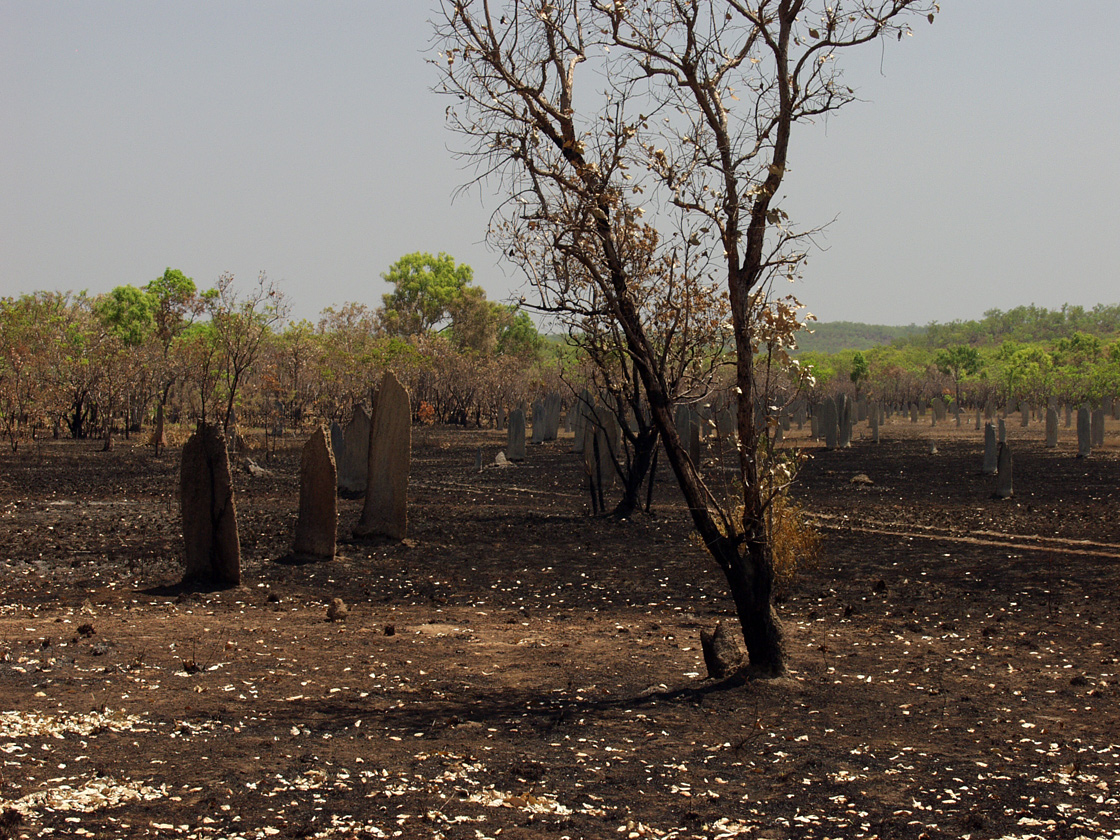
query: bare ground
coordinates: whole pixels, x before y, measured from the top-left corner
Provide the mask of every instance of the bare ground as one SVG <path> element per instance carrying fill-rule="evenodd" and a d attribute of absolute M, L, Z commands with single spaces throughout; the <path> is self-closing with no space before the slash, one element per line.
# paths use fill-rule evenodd
<path fill-rule="evenodd" d="M 0 837 L 367 838 L 649 837 L 856 838 L 1117 837 L 1120 833 L 1120 653 L 1117 425 L 1110 423 L 1106 449 L 1080 460 L 1067 432 L 1057 451 L 1043 448 L 1040 429 L 1012 426 L 1017 496 L 996 502 L 981 466 L 980 432 L 894 421 L 883 428 L 883 443 L 827 453 L 814 445 L 796 491 L 823 529 L 823 554 L 781 605 L 792 669 L 783 680 L 706 681 L 698 631 L 732 615 L 721 579 L 690 536 L 669 475 L 659 477 L 653 516 L 591 520 L 569 439 L 532 448 L 524 466 L 474 470 L 477 446 L 489 460 L 505 441 L 495 432 L 416 430 L 408 542 L 397 544 L 343 543 L 333 563 L 284 565 L 296 513 L 299 441 L 289 439 L 265 465 L 269 476 L 236 475 L 245 586 L 224 592 L 181 592 L 176 449 L 159 458 L 124 441 L 107 454 L 90 442 L 53 442 L 0 458 Z M 361 502 L 343 501 L 339 534 L 349 535 Z M 328 621 L 325 606 L 337 596 L 349 606 L 345 620 Z"/>

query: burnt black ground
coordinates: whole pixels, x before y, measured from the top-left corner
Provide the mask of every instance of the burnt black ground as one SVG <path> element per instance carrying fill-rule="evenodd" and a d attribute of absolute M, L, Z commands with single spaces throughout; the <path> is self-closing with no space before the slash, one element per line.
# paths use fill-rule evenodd
<path fill-rule="evenodd" d="M 180 593 L 176 449 L 158 459 L 124 441 L 108 454 L 92 443 L 60 442 L 0 457 L 0 806 L 23 814 L 11 836 L 244 837 L 1111 837 L 1120 831 L 1118 689 L 1118 452 L 1112 426 L 1105 451 L 1077 460 L 1070 442 L 1046 451 L 1038 431 L 1014 429 L 1016 497 L 996 502 L 980 467 L 980 433 L 897 423 L 884 426 L 882 443 L 828 453 L 814 446 L 795 491 L 822 529 L 823 551 L 782 604 L 791 671 L 780 681 L 706 683 L 698 631 L 731 613 L 721 580 L 693 540 L 668 475 L 660 476 L 653 515 L 622 522 L 590 519 L 568 440 L 533 447 L 524 466 L 474 471 L 477 446 L 491 459 L 504 442 L 496 432 L 417 429 L 414 446 L 410 538 L 405 544 L 343 544 L 334 562 L 294 566 L 274 562 L 288 551 L 296 514 L 299 442 L 290 439 L 272 459 L 253 453 L 271 475 L 236 477 L 244 557 L 244 586 L 226 592 Z M 326 621 L 326 604 L 338 596 L 350 606 L 345 622 Z M 342 501 L 340 535 L 356 523 L 361 502 Z M 940 453 L 930 456 L 926 440 L 936 432 Z M 873 486 L 850 483 L 861 472 Z"/>

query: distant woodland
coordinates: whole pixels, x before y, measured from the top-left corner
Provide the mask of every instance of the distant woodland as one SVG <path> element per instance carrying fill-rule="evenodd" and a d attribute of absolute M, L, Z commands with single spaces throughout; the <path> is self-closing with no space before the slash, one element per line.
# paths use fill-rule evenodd
<path fill-rule="evenodd" d="M 811 323 L 808 328 L 797 335 L 798 353 L 817 353 L 830 354 L 845 350 L 867 350 L 877 346 L 892 344 L 895 340 L 911 338 L 923 334 L 926 328 L 912 324 L 906 327 L 881 325 L 846 321 Z"/>
<path fill-rule="evenodd" d="M 813 334 L 799 333 L 797 360 L 814 371 L 817 389 L 853 388 L 871 392 L 884 399 L 906 401 L 941 395 L 974 404 L 992 397 L 1007 404 L 1023 400 L 1044 404 L 1051 397 L 1068 403 L 1099 402 L 1120 395 L 1120 304 L 1099 304 L 1091 308 L 1067 305 L 1053 311 L 1032 304 L 1007 310 L 990 309 L 981 319 L 928 324 L 924 327 L 891 327 L 844 322 L 809 325 Z"/>
<path fill-rule="evenodd" d="M 287 301 L 264 276 L 240 293 L 227 275 L 214 288 L 199 292 L 192 280 L 172 268 L 143 287 L 121 286 L 102 296 L 44 291 L 0 300 L 0 433 L 14 450 L 25 440 L 43 435 L 103 436 L 108 447 L 114 430 L 125 435 L 171 423 L 210 419 L 229 427 L 235 420 L 269 428 L 345 419 L 385 369 L 393 369 L 411 392 L 417 421 L 475 425 L 495 422 L 502 408 L 528 403 L 551 391 L 571 396 L 583 388 L 615 396 L 633 367 L 623 347 L 604 343 L 609 336 L 591 318 L 571 324 L 567 336 L 540 336 L 524 309 L 488 301 L 469 270 L 446 255 L 414 254 L 404 257 L 383 276 L 393 289 L 376 308 L 358 302 L 324 310 L 318 323 L 287 321 Z M 841 390 L 900 404 L 945 397 L 969 405 L 1028 402 L 1100 403 L 1120 396 L 1120 305 L 1066 306 L 1054 311 L 1032 305 L 986 312 L 983 319 L 893 327 L 844 322 L 815 324 L 797 333 L 796 366 L 761 375 L 771 401 L 814 400 Z M 706 319 L 707 333 L 666 333 L 665 342 L 683 349 L 675 402 L 714 403 L 728 400 L 734 358 L 718 313 Z"/>

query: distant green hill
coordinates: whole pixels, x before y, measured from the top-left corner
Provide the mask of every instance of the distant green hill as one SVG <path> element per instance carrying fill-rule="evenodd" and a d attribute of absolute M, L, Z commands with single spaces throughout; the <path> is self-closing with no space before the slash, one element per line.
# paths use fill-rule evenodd
<path fill-rule="evenodd" d="M 812 333 L 803 330 L 797 334 L 798 349 L 793 355 L 805 352 L 813 352 L 829 354 L 845 350 L 867 350 L 878 346 L 889 345 L 897 338 L 915 338 L 926 334 L 927 327 L 914 325 L 904 326 L 891 326 L 839 321 L 812 324 Z M 548 334 L 543 336 L 547 346 L 557 350 L 565 346 L 567 334 Z"/>
<path fill-rule="evenodd" d="M 897 341 L 933 350 L 958 345 L 977 347 L 995 347 L 1008 340 L 1022 343 L 1049 342 L 1071 338 L 1080 333 L 1098 337 L 1107 342 L 1120 341 L 1120 304 L 1098 304 L 1088 309 L 1082 306 L 1064 305 L 1059 309 L 1049 310 L 1032 304 L 1005 311 L 989 309 L 980 320 L 956 320 L 945 323 L 932 322 L 926 325 L 891 326 L 842 321 L 813 323 L 810 330 L 797 333 L 798 349 L 793 355 L 812 353 L 829 355 L 845 351 L 865 351 L 882 346 L 890 346 Z M 564 346 L 565 334 L 545 335 L 546 343 L 557 351 Z"/>
<path fill-rule="evenodd" d="M 925 332 L 926 328 L 912 324 L 908 326 L 891 326 L 842 321 L 816 323 L 811 325 L 812 333 L 802 330 L 797 336 L 799 352 L 814 352 L 831 354 L 843 350 L 867 350 L 877 346 L 888 345 L 898 338 L 912 338 Z"/>

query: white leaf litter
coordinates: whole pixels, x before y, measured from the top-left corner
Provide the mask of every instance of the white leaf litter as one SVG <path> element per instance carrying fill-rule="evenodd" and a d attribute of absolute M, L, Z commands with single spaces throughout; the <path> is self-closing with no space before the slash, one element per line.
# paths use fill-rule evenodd
<path fill-rule="evenodd" d="M 289 779 L 277 774 L 246 785 L 268 798 L 283 796 L 290 799 L 295 792 L 349 791 L 354 780 L 373 787 L 366 797 L 395 797 L 422 792 L 435 807 L 420 814 L 396 814 L 396 826 L 340 814 L 312 837 L 335 840 L 363 832 L 372 837 L 400 836 L 403 828 L 422 821 L 428 829 L 435 827 L 433 837 L 443 836 L 441 829 L 460 823 L 487 823 L 486 809 L 511 809 L 525 814 L 607 816 L 614 808 L 586 802 L 571 809 L 554 794 L 535 790 L 509 791 L 484 782 L 489 769 L 476 759 L 441 751 L 414 756 L 428 768 L 429 773 L 391 774 L 386 770 L 338 770 L 310 769 Z M 133 802 L 157 800 L 171 795 L 166 787 L 126 779 L 50 778 L 45 788 L 15 800 L 0 800 L 0 810 L 11 808 L 33 818 L 38 811 L 49 810 L 80 814 Z M 0 712 L 0 752 L 10 753 L 32 748 L 29 742 L 41 738 L 45 749 L 52 739 L 89 736 L 106 730 L 150 732 L 160 727 L 137 716 L 105 709 L 87 714 L 43 714 L 31 712 Z M 662 827 L 631 821 L 616 827 L 620 837 L 674 840 L 702 836 L 718 840 L 748 836 L 758 831 L 759 821 L 725 818 L 704 824 L 700 835 L 693 829 Z M 1033 779 L 1035 783 L 1057 786 L 1074 796 L 1074 788 L 1090 789 L 1097 806 L 1114 804 L 1108 783 L 1073 764 L 1052 766 Z M 943 813 L 939 808 L 958 807 L 971 788 L 963 783 L 958 787 L 914 790 L 923 800 L 912 799 L 913 811 Z M 808 828 L 826 822 L 855 828 L 852 818 L 865 819 L 866 811 L 849 810 L 846 816 L 803 814 L 775 821 L 782 826 Z M 1019 819 L 1023 834 L 1006 835 L 1000 840 L 1034 840 L 1054 826 L 1048 814 L 1033 814 Z M 222 836 L 230 840 L 263 840 L 278 830 L 269 827 L 230 832 L 227 826 Z M 860 770 L 841 768 L 828 775 L 833 782 L 851 783 L 871 778 L 867 766 Z M 665 778 L 666 788 L 681 796 L 695 796 L 705 789 L 676 778 Z M 209 721 L 193 724 L 177 721 L 170 737 L 194 735 L 215 725 Z M 199 838 L 212 835 L 214 829 L 202 827 L 193 835 L 189 827 L 152 823 L 158 829 Z M 592 751 L 576 753 L 592 761 L 597 749 L 612 754 L 619 751 L 582 737 L 577 747 Z M 1055 807 L 1062 816 L 1079 815 L 1080 824 L 1094 824 L 1078 804 L 1060 803 Z M 1023 738 L 1023 743 L 1050 757 L 1059 756 L 1059 744 Z M 889 759 L 888 775 L 899 766 L 913 772 L 914 764 L 898 764 L 917 755 L 906 748 Z M 1076 751 L 1109 755 L 1116 747 L 1081 746 Z M 454 814 L 455 803 L 481 807 L 482 813 Z M 866 762 L 872 751 L 863 744 L 850 752 Z M 664 769 L 686 774 L 690 767 L 683 763 L 662 765 Z M 987 762 L 976 762 L 982 781 L 990 771 Z M 829 798 L 836 805 L 847 804 L 850 795 Z M 710 800 L 720 796 L 708 791 Z M 299 735 L 312 734 L 300 728 Z"/>
<path fill-rule="evenodd" d="M 76 777 L 53 780 L 54 786 L 22 796 L 17 800 L 0 800 L 4 808 L 16 810 L 28 817 L 41 809 L 86 813 L 128 802 L 159 800 L 168 795 L 166 786 L 153 787 L 147 784 L 105 777 L 86 780 Z M 0 738 L 48 738 L 65 739 L 67 735 L 86 736 L 108 729 L 115 731 L 150 731 L 139 716 L 107 709 L 78 715 L 45 715 L 32 711 L 0 711 Z M 18 752 L 20 745 L 13 743 L 0 746 L 4 753 Z"/>
<path fill-rule="evenodd" d="M 572 812 L 570 808 L 559 803 L 555 797 L 549 794 L 534 794 L 518 795 L 493 789 L 486 789 L 472 794 L 468 797 L 468 801 L 482 804 L 488 807 L 504 807 L 518 809 L 528 813 L 543 814 L 570 815 Z"/>
<path fill-rule="evenodd" d="M 153 787 L 139 782 L 115 780 L 107 777 L 82 782 L 76 787 L 66 784 L 29 794 L 17 800 L 0 800 L 0 806 L 16 810 L 27 816 L 43 808 L 55 811 L 70 811 L 86 813 L 103 808 L 114 807 L 130 801 L 150 801 L 167 797 L 166 786 Z"/>
<path fill-rule="evenodd" d="M 746 823 L 725 817 L 703 826 L 703 836 L 681 828 L 664 830 L 636 821 L 630 820 L 616 829 L 617 833 L 631 840 L 644 840 L 644 838 L 656 838 L 656 840 L 683 840 L 683 838 L 696 838 L 701 836 L 715 840 L 726 840 L 737 837 L 754 835 L 758 828 L 757 824 Z"/>
<path fill-rule="evenodd" d="M 73 778 L 52 780 L 53 787 L 31 793 L 16 800 L 0 800 L 0 809 L 13 809 L 27 816 L 42 808 L 58 811 L 88 812 L 132 801 L 148 801 L 163 798 L 168 794 L 165 786 L 154 787 L 141 782 L 103 778 L 88 780 Z M 143 727 L 145 721 L 138 716 L 107 709 L 83 714 L 50 715 L 26 711 L 0 712 L 0 739 L 51 738 L 62 740 L 68 735 L 87 736 L 99 731 L 151 731 Z M 0 746 L 0 750 L 9 754 L 21 748 L 15 742 Z"/>
<path fill-rule="evenodd" d="M 107 709 L 83 714 L 50 715 L 24 711 L 0 712 L 0 738 L 52 737 L 62 739 L 68 734 L 87 736 L 99 730 L 130 731 L 150 731 L 137 726 L 146 723 L 141 717 Z"/>

